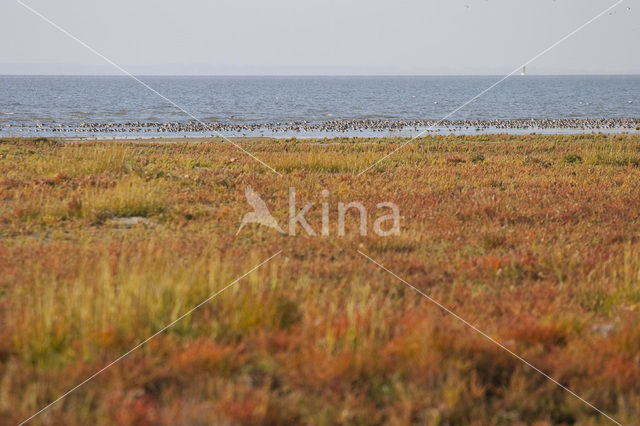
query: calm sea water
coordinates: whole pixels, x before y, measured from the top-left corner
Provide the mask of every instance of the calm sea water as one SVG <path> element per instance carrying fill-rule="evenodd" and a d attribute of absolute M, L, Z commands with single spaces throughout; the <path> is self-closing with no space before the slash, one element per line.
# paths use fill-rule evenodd
<path fill-rule="evenodd" d="M 315 122 L 337 119 L 440 119 L 499 79 L 491 76 L 467 77 L 164 77 L 154 76 L 141 79 L 201 120 L 237 123 L 270 123 L 303 120 Z M 38 123 L 59 123 L 152 121 L 156 122 L 189 121 L 190 117 L 127 76 L 0 76 L 0 131 L 7 132 L 7 124 L 31 126 L 36 133 Z M 450 119 L 577 118 L 640 118 L 640 76 L 514 76 L 455 114 Z"/>

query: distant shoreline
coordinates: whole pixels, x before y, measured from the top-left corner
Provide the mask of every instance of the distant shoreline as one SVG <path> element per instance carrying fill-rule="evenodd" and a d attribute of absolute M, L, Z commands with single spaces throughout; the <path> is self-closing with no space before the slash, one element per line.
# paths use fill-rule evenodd
<path fill-rule="evenodd" d="M 502 73 L 474 73 L 466 74 L 462 73 L 456 74 L 422 73 L 392 74 L 330 74 L 253 74 L 249 73 L 245 74 L 189 74 L 133 73 L 137 77 L 157 77 L 161 78 L 168 77 L 185 77 L 190 78 L 194 77 L 213 78 L 322 78 L 388 78 L 395 78 L 430 77 L 441 78 L 460 77 L 464 78 L 471 77 L 495 77 L 500 78 L 505 76 L 506 72 Z M 20 73 L 0 72 L 0 77 L 69 77 L 73 78 L 82 77 L 120 77 L 124 79 L 130 79 L 131 77 L 117 73 L 88 73 L 84 74 L 62 73 Z M 564 73 L 533 73 L 527 72 L 526 77 L 635 77 L 640 76 L 640 72 L 600 73 L 574 73 L 570 72 Z M 513 74 L 511 77 L 516 78 L 522 76 Z"/>

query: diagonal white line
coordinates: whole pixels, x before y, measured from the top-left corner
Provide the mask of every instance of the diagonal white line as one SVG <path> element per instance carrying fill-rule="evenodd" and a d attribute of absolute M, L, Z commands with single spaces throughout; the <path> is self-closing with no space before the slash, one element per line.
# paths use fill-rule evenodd
<path fill-rule="evenodd" d="M 544 372 L 523 358 L 512 351 L 501 343 L 484 332 L 455 313 L 408 282 L 366 254 L 359 250 L 356 251 L 370 261 L 424 297 L 444 311 L 499 347 L 532 369 L 537 372 L 593 409 L 617 425 L 622 426 L 620 423 L 570 389 L 563 385 L 555 379 Z"/>
<path fill-rule="evenodd" d="M 30 6 L 19 0 L 14 0 L 19 4 L 54 27 L 55 28 L 75 41 L 96 55 L 116 68 L 124 74 L 130 77 L 152 92 L 160 97 L 205 127 L 212 131 L 218 136 L 225 140 L 250 157 L 281 177 L 282 174 L 245 149 L 206 124 L 182 107 L 153 88 L 125 69 L 78 38 Z"/>
<path fill-rule="evenodd" d="M 245 277 L 270 261 L 282 253 L 282 250 L 279 251 L 230 283 L 222 289 L 208 297 L 194 307 L 147 338 L 104 367 L 93 374 L 77 385 L 66 392 L 31 416 L 20 423 L 19 425 L 25 424 L 79 388 L 99 375 L 106 370 L 126 357 L 130 354 L 144 345 L 148 342 L 153 339 L 202 306 L 210 301 L 223 292 L 236 284 Z"/>
<path fill-rule="evenodd" d="M 619 0 L 601 12 L 556 42 L 533 57 L 523 64 L 517 67 L 508 74 L 449 113 L 442 118 L 436 123 L 425 129 L 404 143 L 357 174 L 357 176 L 360 176 L 416 139 L 420 137 L 459 111 L 503 82 L 524 67 L 535 61 L 595 21 L 626 0 Z"/>

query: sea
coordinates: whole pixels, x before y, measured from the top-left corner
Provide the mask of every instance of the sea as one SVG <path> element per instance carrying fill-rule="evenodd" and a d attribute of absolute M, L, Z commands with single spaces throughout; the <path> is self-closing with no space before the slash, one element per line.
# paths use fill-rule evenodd
<path fill-rule="evenodd" d="M 125 123 L 185 123 L 197 121 L 240 125 L 220 131 L 227 136 L 275 136 L 269 129 L 277 123 L 320 123 L 344 120 L 380 120 L 392 122 L 403 120 L 467 120 L 640 118 L 640 75 L 592 76 L 525 76 L 513 75 L 466 105 L 472 99 L 500 80 L 502 76 L 253 76 L 235 77 L 213 76 L 138 76 L 145 85 L 128 76 L 0 76 L 0 136 L 119 137 L 213 136 L 211 131 L 192 132 L 183 130 L 141 133 L 130 131 Z M 277 132 L 280 137 L 300 137 L 368 135 L 366 130 L 330 130 L 306 132 L 299 130 Z M 120 123 L 117 134 L 111 131 L 88 132 L 87 125 L 92 123 Z M 377 136 L 419 131 L 415 126 L 409 129 L 392 128 L 371 133 Z M 576 133 L 576 129 L 534 129 L 543 133 Z M 448 132 L 492 132 L 491 128 L 454 130 L 440 126 Z M 259 125 L 265 127 L 247 129 L 246 125 Z M 513 132 L 528 131 L 514 128 Z"/>

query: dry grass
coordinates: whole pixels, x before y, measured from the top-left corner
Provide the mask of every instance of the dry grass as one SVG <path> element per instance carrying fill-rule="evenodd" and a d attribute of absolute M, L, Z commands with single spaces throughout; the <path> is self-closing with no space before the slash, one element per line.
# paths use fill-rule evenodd
<path fill-rule="evenodd" d="M 447 315 L 357 254 L 356 248 L 366 252 L 623 423 L 640 423 L 640 240 L 640 137 L 625 135 L 588 135 L 580 136 L 495 136 L 426 138 L 408 146 L 360 178 L 356 173 L 400 144 L 402 140 L 263 141 L 241 143 L 285 175 L 279 178 L 230 146 L 216 142 L 182 143 L 60 143 L 48 141 L 6 140 L 0 143 L 0 423 L 21 421 L 167 323 L 282 248 L 284 253 L 35 419 L 33 424 L 251 424 L 255 423 L 368 424 L 607 424 L 607 420 Z M 252 225 L 235 235 L 243 214 L 249 211 L 243 191 L 250 184 L 265 200 L 282 225 L 286 222 L 288 187 L 296 186 L 298 203 L 321 201 L 320 192 L 329 188 L 332 213 L 339 202 L 361 201 L 373 213 L 378 202 L 391 201 L 399 204 L 403 222 L 399 237 L 359 237 L 353 216 L 341 238 L 333 221 L 330 237 L 286 236 Z M 318 233 L 320 226 L 320 206 L 306 216 Z M 142 217 L 137 225 L 122 224 L 125 217 Z"/>

